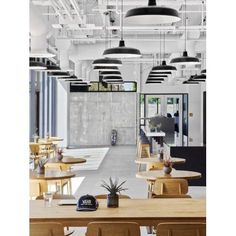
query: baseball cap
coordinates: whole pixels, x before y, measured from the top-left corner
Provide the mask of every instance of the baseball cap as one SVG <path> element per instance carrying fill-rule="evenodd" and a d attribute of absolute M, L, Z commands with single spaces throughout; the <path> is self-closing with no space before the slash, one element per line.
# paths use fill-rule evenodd
<path fill-rule="evenodd" d="M 76 210 L 79 211 L 93 211 L 97 210 L 98 206 L 98 202 L 96 198 L 94 196 L 90 195 L 86 194 L 88 195 L 84 195 L 80 197 L 77 203 L 77 207 Z"/>

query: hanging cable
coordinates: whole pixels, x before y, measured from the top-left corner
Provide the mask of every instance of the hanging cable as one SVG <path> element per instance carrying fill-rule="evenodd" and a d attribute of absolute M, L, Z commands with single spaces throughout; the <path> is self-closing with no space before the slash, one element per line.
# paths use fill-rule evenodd
<path fill-rule="evenodd" d="M 122 3 L 121 6 L 121 40 L 123 40 L 123 0 L 120 2 Z"/>
<path fill-rule="evenodd" d="M 186 44 L 187 36 L 186 23 L 187 18 L 186 15 L 186 0 L 185 1 L 185 52 L 186 50 Z"/>

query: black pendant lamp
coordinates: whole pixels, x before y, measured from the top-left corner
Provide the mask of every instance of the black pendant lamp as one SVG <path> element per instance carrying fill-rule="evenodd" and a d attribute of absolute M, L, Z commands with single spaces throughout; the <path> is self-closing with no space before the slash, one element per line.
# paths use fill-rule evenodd
<path fill-rule="evenodd" d="M 152 71 L 148 74 L 151 75 L 170 75 L 173 73 L 169 71 L 164 72 L 166 71 L 163 72 L 159 71 L 154 72 L 156 71 Z"/>
<path fill-rule="evenodd" d="M 166 78 L 169 76 L 165 75 L 157 75 L 149 74 L 148 78 Z"/>
<path fill-rule="evenodd" d="M 206 79 L 206 74 L 202 74 L 194 76 L 193 80 L 194 79 Z"/>
<path fill-rule="evenodd" d="M 47 65 L 46 63 L 47 66 L 46 71 L 49 72 L 60 72 L 61 70 L 61 68 L 55 64 L 50 62 L 51 61 L 47 61 Z"/>
<path fill-rule="evenodd" d="M 170 63 L 172 64 L 181 65 L 195 65 L 200 63 L 198 58 L 196 57 L 189 57 L 186 49 L 187 32 L 186 31 L 186 0 L 185 1 L 185 49 L 182 56 L 181 57 L 173 58 Z"/>
<path fill-rule="evenodd" d="M 50 72 L 49 74 L 48 72 L 48 77 L 54 77 L 61 78 L 65 78 L 68 77 L 66 78 L 70 77 L 70 74 L 67 72 Z"/>
<path fill-rule="evenodd" d="M 159 81 L 151 81 L 147 80 L 146 83 L 147 84 L 161 84 L 163 82 Z"/>
<path fill-rule="evenodd" d="M 39 61 L 36 61 L 34 58 L 30 58 L 29 63 L 29 69 L 32 70 L 45 70 L 47 68 L 46 64 L 43 63 Z"/>
<path fill-rule="evenodd" d="M 206 74 L 206 69 L 202 69 L 204 70 L 201 70 L 201 74 Z"/>
<path fill-rule="evenodd" d="M 114 76 L 121 75 L 120 71 L 103 71 L 99 73 L 101 74 L 99 75 L 106 76 Z"/>
<path fill-rule="evenodd" d="M 177 70 L 175 66 L 167 65 L 165 60 L 161 62 L 163 63 L 162 64 L 158 66 L 154 66 L 151 71 L 152 72 L 170 72 L 175 71 Z"/>
<path fill-rule="evenodd" d="M 122 62 L 120 60 L 112 58 L 100 58 L 102 59 L 97 59 L 93 61 L 92 65 L 95 66 L 105 66 L 109 67 L 112 66 L 110 67 L 117 66 L 122 66 Z"/>
<path fill-rule="evenodd" d="M 172 73 L 172 72 L 177 70 L 175 66 L 169 65 L 167 65 L 164 56 L 165 58 L 165 33 L 164 36 L 164 41 L 163 39 L 164 44 L 163 47 L 164 45 L 163 50 L 163 56 L 164 60 L 161 63 L 161 65 L 155 66 L 152 68 L 151 73 L 156 72 L 163 72 L 161 73 L 167 72 Z M 161 60 L 161 32 L 160 34 L 160 62 Z"/>
<path fill-rule="evenodd" d="M 127 12 L 125 17 L 125 21 L 130 24 L 145 25 L 170 24 L 173 23 L 180 21 L 181 17 L 180 19 L 178 12 L 174 9 L 165 7 L 157 7 L 156 2 L 156 0 L 149 0 L 148 2 L 148 6 L 146 7 L 142 7 L 131 9 Z"/>
<path fill-rule="evenodd" d="M 109 80 L 122 80 L 122 77 L 118 75 L 116 76 L 107 76 L 109 75 L 105 76 L 101 79 L 104 81 Z"/>
<path fill-rule="evenodd" d="M 137 49 L 125 46 L 125 42 L 123 39 L 123 0 L 122 0 L 121 9 L 121 38 L 119 42 L 119 46 L 117 47 L 106 49 L 103 54 L 105 57 L 114 58 L 134 58 L 141 57 L 141 52 Z"/>
<path fill-rule="evenodd" d="M 119 71 L 118 67 L 116 66 L 111 67 L 105 66 L 95 66 L 94 69 L 94 71 Z"/>

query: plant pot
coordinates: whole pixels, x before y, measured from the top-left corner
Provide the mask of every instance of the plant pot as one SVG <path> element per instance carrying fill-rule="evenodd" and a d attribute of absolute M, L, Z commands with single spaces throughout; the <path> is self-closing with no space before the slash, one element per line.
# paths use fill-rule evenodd
<path fill-rule="evenodd" d="M 61 154 L 57 154 L 57 160 L 60 161 L 63 159 L 63 155 Z"/>
<path fill-rule="evenodd" d="M 163 169 L 164 173 L 166 174 L 170 174 L 172 170 L 172 167 L 168 167 L 164 166 Z"/>
<path fill-rule="evenodd" d="M 107 197 L 107 207 L 112 208 L 118 208 L 119 206 L 119 197 L 116 193 L 115 195 L 108 194 Z"/>
<path fill-rule="evenodd" d="M 38 174 L 45 174 L 45 167 L 43 166 L 44 167 L 38 166 L 36 171 L 37 171 Z"/>

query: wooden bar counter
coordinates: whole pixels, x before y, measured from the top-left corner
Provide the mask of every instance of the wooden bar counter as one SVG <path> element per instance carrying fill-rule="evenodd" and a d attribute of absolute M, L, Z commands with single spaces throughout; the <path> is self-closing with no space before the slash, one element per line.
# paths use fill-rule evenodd
<path fill-rule="evenodd" d="M 107 208 L 106 204 L 106 200 L 99 200 L 99 207 L 97 211 L 87 212 L 76 211 L 76 205 L 70 205 L 58 206 L 58 200 L 53 200 L 53 207 L 44 207 L 44 204 L 43 200 L 30 200 L 30 222 L 59 222 L 66 226 L 87 226 L 88 223 L 94 221 L 130 221 L 139 223 L 142 226 L 154 226 L 161 222 L 173 221 L 184 222 L 206 222 L 206 213 L 205 200 L 201 199 L 120 199 L 119 204 L 119 208 Z"/>

